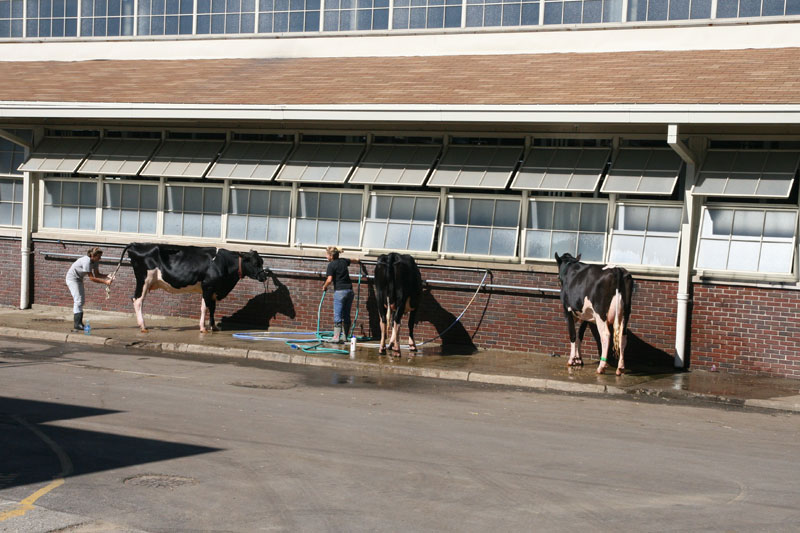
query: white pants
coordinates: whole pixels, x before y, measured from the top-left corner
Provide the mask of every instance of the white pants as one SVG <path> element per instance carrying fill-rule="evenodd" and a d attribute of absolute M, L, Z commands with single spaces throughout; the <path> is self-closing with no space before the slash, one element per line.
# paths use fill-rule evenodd
<path fill-rule="evenodd" d="M 80 281 L 70 280 L 66 280 L 67 285 L 73 297 L 74 302 L 73 309 L 73 313 L 80 313 L 83 311 L 83 307 L 85 298 L 84 287 L 83 283 Z"/>

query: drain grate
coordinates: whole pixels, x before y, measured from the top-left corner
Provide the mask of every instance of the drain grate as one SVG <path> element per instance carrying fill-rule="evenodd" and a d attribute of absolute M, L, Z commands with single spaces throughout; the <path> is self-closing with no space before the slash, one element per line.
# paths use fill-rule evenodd
<path fill-rule="evenodd" d="M 141 474 L 124 479 L 122 483 L 155 488 L 167 488 L 172 489 L 180 486 L 196 484 L 197 480 L 193 478 L 181 476 L 158 474 Z"/>

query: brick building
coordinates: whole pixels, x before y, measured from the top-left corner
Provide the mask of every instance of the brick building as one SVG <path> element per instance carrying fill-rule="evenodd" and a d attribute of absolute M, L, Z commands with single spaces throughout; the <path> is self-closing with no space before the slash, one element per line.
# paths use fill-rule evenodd
<path fill-rule="evenodd" d="M 244 280 L 219 307 L 222 316 L 261 327 L 315 328 L 326 245 L 335 244 L 368 261 L 386 250 L 405 250 L 417 257 L 427 284 L 418 337 L 427 339 L 448 328 L 483 286 L 459 322 L 445 333 L 445 344 L 520 351 L 520 358 L 567 351 L 568 343 L 557 297 L 554 252 L 580 254 L 585 261 L 625 265 L 636 277 L 629 367 L 672 360 L 676 366 L 800 378 L 798 251 L 798 170 L 800 151 L 800 1 L 556 0 L 427 0 L 420 2 L 232 2 L 161 0 L 0 0 L 0 269 L 0 305 L 71 304 L 63 279 L 68 263 L 98 243 L 112 259 L 131 241 L 171 242 L 258 250 L 279 276 L 279 285 Z M 123 267 L 108 301 L 99 285 L 88 288 L 87 308 L 131 312 L 132 272 Z M 146 313 L 197 317 L 198 297 L 152 294 Z M 376 327 L 366 277 L 358 309 L 364 334 Z"/>

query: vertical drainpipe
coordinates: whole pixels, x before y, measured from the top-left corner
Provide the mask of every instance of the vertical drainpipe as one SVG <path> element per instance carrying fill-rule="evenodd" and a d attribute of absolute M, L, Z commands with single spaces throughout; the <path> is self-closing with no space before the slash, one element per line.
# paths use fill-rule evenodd
<path fill-rule="evenodd" d="M 34 202 L 32 172 L 24 171 L 23 178 L 22 220 L 20 250 L 21 256 L 20 296 L 19 309 L 26 309 L 30 308 L 30 285 L 32 274 L 31 269 L 32 241 L 32 229 Z M 23 143 L 25 160 L 27 160 L 34 144 Z M 38 139 L 39 135 L 35 135 L 34 141 Z"/>
<path fill-rule="evenodd" d="M 696 238 L 696 233 L 695 229 L 699 212 L 699 202 L 693 198 L 691 191 L 696 179 L 698 160 L 697 154 L 699 145 L 704 139 L 691 139 L 692 149 L 688 147 L 678 138 L 678 125 L 668 125 L 668 143 L 687 165 L 685 176 L 684 200 L 686 206 L 681 225 L 681 236 L 679 282 L 678 291 L 676 297 L 677 303 L 675 351 L 674 364 L 675 368 L 685 368 L 687 363 L 686 350 L 687 327 L 689 316 L 689 304 L 691 288 L 691 278 Z"/>

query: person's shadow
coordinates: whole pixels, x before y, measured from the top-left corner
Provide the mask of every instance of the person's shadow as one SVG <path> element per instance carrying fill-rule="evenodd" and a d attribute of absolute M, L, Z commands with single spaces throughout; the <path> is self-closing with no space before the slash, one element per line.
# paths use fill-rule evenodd
<path fill-rule="evenodd" d="M 272 320 L 279 314 L 286 316 L 291 319 L 295 319 L 296 313 L 288 287 L 280 281 L 276 275 L 272 273 L 272 280 L 275 286 L 274 290 L 270 292 L 264 292 L 250 299 L 245 306 L 229 316 L 223 317 L 219 324 L 220 329 L 238 329 L 244 327 L 255 327 L 268 329 Z"/>

